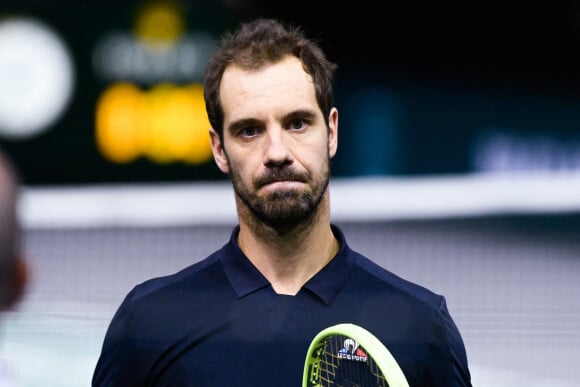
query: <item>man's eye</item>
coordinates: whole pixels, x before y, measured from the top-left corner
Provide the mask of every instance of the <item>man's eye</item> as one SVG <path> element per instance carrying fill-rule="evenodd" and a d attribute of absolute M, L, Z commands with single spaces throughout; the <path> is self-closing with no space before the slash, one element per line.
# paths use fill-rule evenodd
<path fill-rule="evenodd" d="M 304 120 L 300 119 L 295 119 L 290 122 L 290 129 L 295 130 L 299 130 L 304 128 L 307 124 L 308 123 Z"/>
<path fill-rule="evenodd" d="M 252 137 L 256 135 L 258 131 L 257 131 L 256 127 L 246 127 L 242 129 L 239 132 L 241 136 L 246 137 Z"/>

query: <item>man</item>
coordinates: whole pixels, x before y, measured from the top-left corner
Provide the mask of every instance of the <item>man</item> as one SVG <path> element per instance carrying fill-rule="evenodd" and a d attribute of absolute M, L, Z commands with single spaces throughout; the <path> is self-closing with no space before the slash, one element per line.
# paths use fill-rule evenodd
<path fill-rule="evenodd" d="M 216 165 L 232 180 L 239 223 L 227 244 L 205 259 L 173 275 L 148 281 L 134 288 L 121 305 L 110 324 L 93 378 L 93 386 L 128 386 L 161 385 L 192 386 L 300 386 L 305 357 L 310 341 L 322 329 L 341 322 L 358 324 L 375 334 L 387 345 L 399 363 L 411 386 L 471 386 L 464 344 L 442 297 L 396 276 L 350 249 L 340 229 L 331 223 L 328 186 L 331 160 L 337 151 L 338 111 L 333 105 L 332 84 L 335 65 L 327 60 L 321 49 L 297 28 L 284 26 L 275 20 L 260 20 L 244 24 L 238 31 L 224 36 L 220 48 L 211 59 L 206 70 L 205 93 L 206 107 L 211 124 L 210 139 Z"/>
<path fill-rule="evenodd" d="M 17 203 L 19 196 L 19 180 L 13 166 L 7 158 L 0 151 L 0 311 L 4 311 L 15 305 L 24 292 L 27 276 L 27 268 L 25 262 L 23 261 L 19 243 L 19 226 L 17 214 Z M 9 380 L 9 375 L 6 369 L 5 370 L 0 363 L 0 386 L 12 386 L 12 380 Z"/>

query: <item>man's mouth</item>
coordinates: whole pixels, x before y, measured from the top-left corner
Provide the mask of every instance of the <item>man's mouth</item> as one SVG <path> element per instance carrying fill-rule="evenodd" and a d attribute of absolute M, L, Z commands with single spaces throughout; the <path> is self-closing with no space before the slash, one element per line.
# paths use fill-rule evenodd
<path fill-rule="evenodd" d="M 281 171 L 277 172 L 270 173 L 256 180 L 256 187 L 273 186 L 279 186 L 281 187 L 297 185 L 298 184 L 303 183 L 307 180 L 303 175 L 295 173 L 291 171 Z"/>

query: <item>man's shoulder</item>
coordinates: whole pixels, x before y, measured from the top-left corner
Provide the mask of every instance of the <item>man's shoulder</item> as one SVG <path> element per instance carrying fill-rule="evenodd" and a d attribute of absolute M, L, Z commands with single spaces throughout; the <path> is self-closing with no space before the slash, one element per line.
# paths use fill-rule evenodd
<path fill-rule="evenodd" d="M 402 277 L 387 269 L 368 258 L 360 254 L 356 253 L 357 257 L 356 262 L 358 268 L 361 274 L 361 284 L 364 281 L 366 287 L 371 288 L 376 291 L 384 290 L 391 294 L 397 294 L 401 297 L 406 297 L 409 301 L 413 300 L 420 303 L 431 305 L 432 307 L 439 308 L 443 297 L 425 286 Z"/>
<path fill-rule="evenodd" d="M 223 276 L 223 271 L 220 262 L 220 249 L 207 257 L 184 268 L 174 273 L 162 276 L 151 278 L 135 286 L 126 298 L 137 301 L 143 298 L 148 298 L 165 293 L 174 293 L 189 287 L 200 288 L 207 289 L 208 286 L 217 284 L 216 280 Z"/>

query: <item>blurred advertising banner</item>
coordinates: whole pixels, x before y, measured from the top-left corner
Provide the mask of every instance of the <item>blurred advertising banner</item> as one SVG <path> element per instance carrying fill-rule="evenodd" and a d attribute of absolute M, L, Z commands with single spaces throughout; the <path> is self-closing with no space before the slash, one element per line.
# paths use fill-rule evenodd
<path fill-rule="evenodd" d="M 0 5 L 0 145 L 15 158 L 29 184 L 57 184 L 130 181 L 210 180 L 222 177 L 212 163 L 208 134 L 209 124 L 205 111 L 202 83 L 206 62 L 215 46 L 215 39 L 227 26 L 227 11 L 209 3 L 188 4 L 175 1 L 111 2 L 24 2 Z"/>
<path fill-rule="evenodd" d="M 310 35 L 322 41 L 331 59 L 339 64 L 336 77 L 335 100 L 340 113 L 339 150 L 333 162 L 333 174 L 340 177 L 449 175 L 479 173 L 525 173 L 580 170 L 580 50 L 580 35 L 565 31 L 579 31 L 577 19 L 569 18 L 567 8 L 529 8 L 522 15 L 517 7 L 490 1 L 487 12 L 466 7 L 451 10 L 442 4 L 415 9 L 407 4 L 389 5 L 388 12 L 372 12 L 375 3 L 353 9 L 348 4 L 322 3 L 333 7 L 329 18 L 323 6 L 313 7 L 308 3 L 272 3 L 255 0 L 157 0 L 125 2 L 56 0 L 49 2 L 29 0 L 1 0 L 0 5 L 0 146 L 15 159 L 29 185 L 67 185 L 72 184 L 209 181 L 226 179 L 212 161 L 202 87 L 205 66 L 220 34 L 252 16 L 274 16 L 303 25 Z"/>

